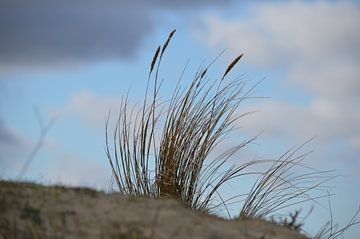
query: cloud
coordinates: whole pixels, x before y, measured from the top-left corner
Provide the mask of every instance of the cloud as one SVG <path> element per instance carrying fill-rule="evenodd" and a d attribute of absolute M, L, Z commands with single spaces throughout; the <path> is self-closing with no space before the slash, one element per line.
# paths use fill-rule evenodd
<path fill-rule="evenodd" d="M 33 180 L 38 180 L 36 175 L 40 175 L 44 174 L 43 168 L 38 166 L 42 164 L 48 165 L 46 167 L 44 182 L 50 181 L 54 183 L 62 183 L 80 186 L 90 186 L 103 189 L 107 189 L 110 177 L 110 170 L 107 166 L 106 161 L 97 161 L 93 158 L 87 158 L 79 153 L 75 153 L 54 138 L 46 138 L 40 150 L 41 155 L 37 154 L 29 167 L 25 176 Z M 20 172 L 34 147 L 35 147 L 37 138 L 33 139 L 21 132 L 8 126 L 4 120 L 0 118 L 0 178 L 10 178 L 15 179 Z M 115 105 L 116 100 L 108 99 L 101 101 L 101 97 L 97 97 L 89 93 L 83 93 L 73 99 L 74 105 L 65 109 L 61 112 L 78 116 L 86 123 L 93 127 L 100 128 L 100 117 L 102 121 L 101 129 L 103 129 L 104 117 L 103 113 L 99 118 L 98 114 L 102 113 L 102 109 L 106 110 L 109 106 L 108 103 Z M 52 112 L 57 114 L 59 112 Z"/>
<path fill-rule="evenodd" d="M 270 39 L 284 57 L 288 54 L 296 63 L 298 58 L 307 60 L 313 62 L 326 58 L 331 61 L 340 59 L 341 61 L 348 59 L 358 60 L 360 55 L 360 51 L 357 45 L 360 39 L 360 30 L 358 24 L 360 20 L 360 7 L 349 2 L 339 1 L 333 3 L 322 1 L 312 3 L 294 2 L 285 4 L 273 5 L 263 5 L 258 9 L 256 23 L 263 27 L 264 31 L 269 34 Z"/>
<path fill-rule="evenodd" d="M 71 97 L 65 105 L 60 108 L 52 109 L 48 112 L 52 115 L 58 115 L 61 117 L 77 117 L 89 127 L 95 129 L 101 129 L 103 130 L 105 122 L 105 118 L 108 114 L 109 110 L 116 115 L 120 106 L 121 98 L 115 97 L 101 96 L 89 91 L 82 91 L 84 92 L 79 92 Z"/>
<path fill-rule="evenodd" d="M 358 26 L 360 19 L 360 6 L 346 2 L 322 2 L 308 3 L 297 1 L 273 4 L 255 4 L 250 10 L 249 18 L 226 20 L 213 15 L 206 16 L 204 20 L 204 29 L 198 29 L 202 40 L 212 47 L 218 47 L 229 46 L 232 51 L 238 51 L 246 54 L 250 62 L 256 64 L 260 64 L 264 66 L 273 66 L 277 64 L 290 63 L 296 63 L 300 60 L 306 59 L 307 61 L 316 62 L 325 58 L 332 61 L 338 61 L 359 60 L 360 54 L 360 50 L 357 46 L 360 39 L 360 30 Z"/>
<path fill-rule="evenodd" d="M 294 105 L 289 103 L 272 100 L 268 100 L 267 102 L 260 104 L 250 106 L 248 110 L 260 109 L 260 111 L 251 115 L 245 120 L 241 122 L 242 129 L 250 134 L 254 134 L 262 130 L 266 130 L 266 135 L 275 138 L 281 136 L 290 139 L 296 139 L 297 142 L 305 140 L 313 136 L 318 136 L 323 140 L 341 140 L 346 139 L 354 142 L 355 146 L 360 134 L 360 129 L 357 122 L 360 122 L 360 115 L 358 114 L 351 115 L 346 118 L 342 117 L 341 109 L 334 107 L 334 105 L 326 101 L 316 100 L 312 102 L 310 106 L 302 106 Z"/>
<path fill-rule="evenodd" d="M 30 142 L 25 136 L 13 129 L 7 126 L 4 121 L 0 117 L 0 176 L 12 170 L 18 170 L 21 164 L 23 159 L 26 158 L 28 150 L 30 149 Z"/>
<path fill-rule="evenodd" d="M 59 152 L 59 156 L 52 162 L 47 171 L 46 180 L 57 183 L 69 184 L 75 186 L 84 186 L 93 187 L 101 189 L 107 189 L 110 181 L 111 171 L 105 163 L 97 161 L 93 159 L 80 157 L 79 155 Z"/>
<path fill-rule="evenodd" d="M 212 48 L 216 49 L 216 52 L 228 46 L 238 55 L 241 53 L 245 53 L 247 60 L 254 64 L 271 65 L 278 60 L 275 58 L 277 57 L 276 50 L 261 33 L 261 29 L 252 22 L 234 21 L 226 21 L 215 16 L 211 15 L 206 17 L 205 21 L 201 24 L 202 28 L 194 31 L 197 37 L 198 38 Z"/>
<path fill-rule="evenodd" d="M 105 59 L 129 58 L 134 56 L 146 37 L 153 33 L 156 25 L 154 17 L 158 10 L 171 11 L 186 10 L 200 7 L 204 4 L 213 4 L 217 1 L 166 1 L 162 0 L 152 1 L 133 1 L 127 0 L 121 1 L 109 0 L 105 1 L 95 0 L 68 0 L 58 1 L 36 0 L 3 0 L 0 4 L 0 65 L 12 66 L 17 65 L 29 65 L 70 64 Z"/>
<path fill-rule="evenodd" d="M 356 106 L 360 101 L 360 49 L 357 45 L 360 41 L 360 6 L 346 1 L 326 2 L 322 1 L 314 2 L 289 1 L 272 4 L 263 3 L 254 5 L 248 18 L 225 20 L 217 16 L 207 16 L 204 21 L 206 27 L 201 34 L 201 40 L 217 50 L 225 46 L 232 50 L 245 53 L 248 59 L 248 63 L 260 68 L 269 67 L 279 70 L 284 73 L 283 83 L 292 90 L 308 94 L 308 102 L 294 103 L 289 102 L 269 101 L 254 107 L 263 111 L 254 115 L 244 128 L 251 128 L 253 133 L 263 129 L 272 136 L 302 139 L 317 135 L 321 138 L 329 140 L 344 140 L 356 150 L 359 150 L 360 134 L 360 108 Z"/>
<path fill-rule="evenodd" d="M 3 145 L 19 145 L 20 143 L 20 141 L 17 136 L 6 127 L 2 119 L 0 119 L 0 144 Z"/>

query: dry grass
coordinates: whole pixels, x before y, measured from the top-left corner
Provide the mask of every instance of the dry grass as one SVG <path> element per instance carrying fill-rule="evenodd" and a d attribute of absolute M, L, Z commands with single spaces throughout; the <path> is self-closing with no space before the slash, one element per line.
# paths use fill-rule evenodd
<path fill-rule="evenodd" d="M 283 208 L 316 199 L 309 194 L 315 189 L 320 190 L 320 186 L 329 179 L 325 172 L 315 170 L 305 166 L 302 162 L 307 154 L 297 155 L 303 145 L 287 152 L 280 158 L 276 160 L 254 160 L 228 167 L 229 158 L 248 144 L 255 140 L 257 136 L 238 144 L 223 152 L 213 160 L 209 160 L 209 155 L 219 143 L 225 139 L 229 132 L 234 131 L 234 123 L 240 118 L 248 114 L 238 114 L 240 105 L 245 99 L 249 99 L 253 90 L 256 86 L 248 87 L 241 78 L 228 78 L 229 74 L 237 65 L 242 55 L 234 59 L 219 78 L 213 80 L 208 78 L 207 73 L 213 62 L 207 66 L 199 68 L 190 84 L 185 88 L 180 87 L 181 76 L 169 101 L 159 101 L 159 93 L 162 83 L 159 79 L 159 71 L 165 50 L 168 46 L 175 31 L 170 34 L 163 47 L 159 46 L 151 62 L 144 101 L 139 109 L 129 106 L 128 96 L 122 98 L 119 116 L 111 136 L 109 127 L 110 111 L 106 121 L 106 153 L 111 167 L 115 182 L 120 192 L 131 197 L 143 196 L 152 197 L 170 197 L 177 198 L 193 209 L 210 212 L 223 205 L 227 211 L 227 206 L 233 198 L 224 200 L 218 191 L 224 184 L 234 179 L 247 175 L 257 175 L 258 179 L 251 190 L 246 194 L 239 218 L 248 217 L 264 218 Z M 252 170 L 253 165 L 264 164 L 271 165 L 262 172 Z M 294 173 L 293 168 L 301 167 L 303 173 Z"/>
<path fill-rule="evenodd" d="M 360 224 L 360 220 L 357 219 L 358 216 L 360 212 L 360 204 L 359 206 L 345 226 L 341 227 L 338 226 L 340 225 L 334 224 L 334 220 L 333 215 L 331 203 L 331 196 L 329 191 L 328 193 L 328 205 L 329 209 L 330 219 L 328 222 L 324 224 L 313 238 L 316 239 L 333 239 L 341 237 L 342 239 L 344 233 L 354 226 Z"/>
<path fill-rule="evenodd" d="M 321 185 L 333 178 L 329 176 L 330 171 L 320 171 L 309 167 L 302 163 L 302 162 L 310 152 L 298 155 L 297 152 L 302 149 L 307 142 L 298 147 L 288 151 L 278 159 L 269 161 L 270 165 L 254 184 L 247 196 L 241 211 L 240 216 L 249 217 L 264 218 L 284 208 L 294 205 L 300 204 L 309 201 L 315 201 L 316 198 L 311 196 L 310 192 L 314 190 L 322 190 Z M 322 193 L 316 197 L 326 197 L 326 194 Z"/>
<path fill-rule="evenodd" d="M 218 175 L 219 168 L 223 166 L 227 159 L 255 138 L 249 140 L 233 147 L 205 166 L 204 162 L 215 147 L 233 128 L 233 123 L 240 117 L 245 115 L 237 115 L 236 111 L 243 100 L 249 98 L 253 88 L 245 90 L 245 84 L 241 79 L 231 80 L 225 78 L 242 56 L 237 57 L 229 66 L 219 81 L 212 81 L 207 78 L 207 73 L 209 66 L 199 69 L 190 85 L 183 90 L 180 86 L 180 80 L 170 100 L 165 103 L 159 101 L 158 96 L 161 84 L 158 78 L 158 74 L 164 53 L 175 31 L 170 34 L 163 47 L 158 47 L 151 63 L 145 98 L 140 110 L 130 109 L 127 97 L 123 98 L 120 108 L 120 112 L 112 138 L 112 146 L 109 142 L 110 138 L 108 129 L 109 117 L 106 122 L 106 151 L 114 177 L 120 191 L 129 196 L 174 197 L 179 199 L 192 208 L 205 210 L 221 185 L 238 175 L 245 165 L 231 168 L 222 174 Z M 161 128 L 160 133 L 154 131 Z M 251 162 L 248 166 L 255 163 Z"/>

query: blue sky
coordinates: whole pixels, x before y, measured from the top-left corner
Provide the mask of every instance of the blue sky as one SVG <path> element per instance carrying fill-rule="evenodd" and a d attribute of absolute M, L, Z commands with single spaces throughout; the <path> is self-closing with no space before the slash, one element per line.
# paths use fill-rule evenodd
<path fill-rule="evenodd" d="M 332 200 L 335 219 L 342 225 L 352 216 L 360 201 L 360 188 L 356 185 L 360 180 L 360 107 L 360 47 L 360 7 L 358 1 L 220 1 L 167 1 L 129 1 L 69 0 L 53 3 L 43 0 L 4 0 L 0 4 L 0 175 L 4 178 L 15 178 L 39 136 L 40 128 L 33 108 L 38 107 L 45 121 L 57 116 L 57 121 L 49 132 L 43 146 L 26 173 L 26 179 L 47 183 L 61 183 L 107 188 L 111 172 L 104 153 L 104 117 L 111 106 L 114 110 L 119 106 L 120 98 L 130 89 L 131 102 L 138 102 L 142 100 L 149 64 L 155 50 L 175 27 L 177 31 L 166 55 L 161 74 L 165 81 L 161 95 L 168 97 L 188 58 L 191 63 L 185 76 L 189 78 L 203 60 L 209 61 L 225 48 L 227 50 L 210 72 L 210 76 L 221 74 L 230 60 L 239 54 L 244 52 L 244 57 L 236 68 L 238 74 L 245 73 L 251 85 L 265 78 L 256 90 L 256 95 L 270 98 L 253 100 L 245 103 L 241 110 L 261 110 L 238 122 L 242 129 L 230 141 L 235 142 L 238 137 L 250 137 L 264 130 L 256 145 L 251 145 L 243 155 L 251 159 L 255 157 L 276 158 L 289 148 L 302 143 L 313 136 L 318 136 L 305 148 L 315 151 L 306 159 L 309 165 L 322 170 L 335 169 L 338 177 L 331 182 L 335 194 Z M 309 230 L 313 231 L 328 220 L 327 199 L 309 219 Z M 356 238 L 360 231 L 359 225 L 345 234 L 345 238 Z"/>

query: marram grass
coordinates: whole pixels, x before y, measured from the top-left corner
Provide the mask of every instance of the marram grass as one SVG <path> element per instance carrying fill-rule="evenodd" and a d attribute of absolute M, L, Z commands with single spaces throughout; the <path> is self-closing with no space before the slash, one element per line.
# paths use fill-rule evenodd
<path fill-rule="evenodd" d="M 229 159 L 244 147 L 255 140 L 257 136 L 244 141 L 222 152 L 214 159 L 209 160 L 209 155 L 235 128 L 235 124 L 238 119 L 248 114 L 239 114 L 241 105 L 244 100 L 251 98 L 251 94 L 256 86 L 248 87 L 245 81 L 241 78 L 230 78 L 229 73 L 234 70 L 243 56 L 242 54 L 234 59 L 217 79 L 210 79 L 207 74 L 209 68 L 213 63 L 198 69 L 189 85 L 184 88 L 180 86 L 182 75 L 170 99 L 166 101 L 160 101 L 159 96 L 162 83 L 159 76 L 159 72 L 164 55 L 174 35 L 175 30 L 170 33 L 163 46 L 158 47 L 151 62 L 143 102 L 140 108 L 130 107 L 127 95 L 121 99 L 119 115 L 113 131 L 109 130 L 110 112 L 105 124 L 106 140 L 105 151 L 111 167 L 113 177 L 118 189 L 121 193 L 130 197 L 171 197 L 179 200 L 192 209 L 201 211 L 214 212 L 220 206 L 224 206 L 226 210 L 231 200 L 238 197 L 226 199 L 219 192 L 221 187 L 235 178 L 241 182 L 241 177 L 255 174 L 258 178 L 249 192 L 243 195 L 241 209 L 237 217 L 265 218 L 284 208 L 323 197 L 328 195 L 324 194 L 313 197 L 310 192 L 322 190 L 321 185 L 331 178 L 323 171 L 319 171 L 308 167 L 302 163 L 308 153 L 297 155 L 302 146 L 290 150 L 277 160 L 253 160 L 229 166 Z M 255 171 L 253 167 L 262 164 L 270 165 L 263 172 Z M 294 173 L 294 168 L 300 168 L 299 173 Z M 296 224 L 291 217 L 291 225 Z"/>

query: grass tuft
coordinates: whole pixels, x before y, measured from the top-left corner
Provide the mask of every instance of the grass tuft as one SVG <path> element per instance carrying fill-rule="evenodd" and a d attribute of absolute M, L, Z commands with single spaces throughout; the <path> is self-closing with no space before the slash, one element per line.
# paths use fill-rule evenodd
<path fill-rule="evenodd" d="M 255 160 L 239 163 L 229 166 L 229 159 L 247 145 L 257 139 L 258 135 L 221 152 L 216 158 L 210 160 L 210 154 L 235 128 L 234 123 L 251 112 L 239 114 L 241 104 L 244 100 L 252 98 L 253 90 L 257 85 L 249 87 L 241 77 L 222 81 L 237 65 L 243 54 L 234 59 L 219 78 L 212 79 L 207 76 L 210 67 L 218 57 L 207 66 L 198 69 L 189 85 L 181 87 L 181 76 L 169 100 L 160 102 L 159 94 L 162 83 L 159 79 L 159 72 L 164 54 L 174 35 L 175 30 L 170 33 L 163 47 L 159 46 L 152 60 L 145 91 L 144 101 L 140 107 L 130 106 L 128 96 L 123 97 L 120 104 L 120 111 L 113 131 L 109 130 L 110 111 L 105 123 L 106 153 L 112 171 L 113 177 L 119 191 L 128 197 L 171 197 L 179 200 L 192 209 L 212 213 L 220 207 L 225 207 L 229 217 L 231 217 L 228 207 L 233 199 L 243 197 L 241 211 L 238 218 L 268 218 L 284 208 L 317 199 L 327 194 L 314 197 L 309 194 L 315 190 L 321 190 L 324 183 L 332 178 L 327 175 L 328 171 L 319 171 L 306 166 L 303 161 L 309 153 L 297 155 L 305 144 L 288 151 L 277 160 Z M 221 197 L 220 190 L 223 185 L 235 179 L 251 175 L 258 178 L 248 193 L 227 199 Z M 298 211 L 279 221 L 293 229 L 300 230 L 302 224 L 297 223 Z M 269 165 L 265 170 L 257 171 L 252 168 L 265 164 Z"/>
<path fill-rule="evenodd" d="M 218 144 L 234 129 L 233 122 L 247 114 L 238 115 L 237 111 L 241 102 L 250 97 L 253 88 L 247 89 L 244 81 L 239 78 L 224 83 L 220 81 L 207 79 L 207 73 L 210 65 L 198 70 L 189 86 L 181 89 L 179 80 L 170 100 L 166 102 L 159 102 L 159 90 L 162 83 L 158 84 L 158 75 L 163 55 L 175 32 L 174 29 L 170 34 L 163 47 L 158 47 L 151 63 L 144 101 L 139 110 L 129 106 L 128 97 L 123 97 L 120 106 L 120 113 L 111 137 L 109 131 L 109 124 L 110 112 L 106 122 L 106 152 L 118 189 L 124 194 L 130 196 L 171 197 L 177 198 L 193 209 L 206 210 L 222 185 L 238 175 L 240 171 L 254 163 L 249 163 L 245 166 L 234 166 L 220 174 L 220 169 L 231 156 L 256 138 L 245 141 L 227 150 L 215 159 L 204 164 L 209 155 Z M 228 66 L 223 77 L 232 70 L 241 57 L 240 55 Z M 149 94 L 152 89 L 153 94 Z M 160 133 L 156 130 L 160 128 Z M 153 70 L 156 74 L 152 75 Z"/>

